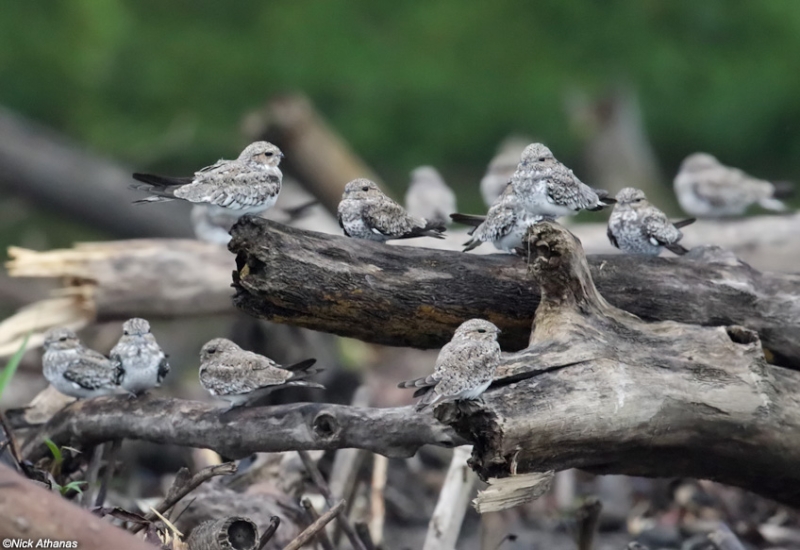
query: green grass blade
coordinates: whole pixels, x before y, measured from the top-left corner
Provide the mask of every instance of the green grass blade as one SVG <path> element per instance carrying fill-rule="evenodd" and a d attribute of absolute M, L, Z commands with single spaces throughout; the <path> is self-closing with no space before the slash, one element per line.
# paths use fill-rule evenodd
<path fill-rule="evenodd" d="M 56 444 L 49 438 L 45 438 L 44 441 L 45 444 L 48 448 L 53 456 L 55 464 L 59 464 L 63 461 L 63 457 L 62 452 Z"/>
<path fill-rule="evenodd" d="M 7 386 L 13 377 L 25 352 L 30 333 L 28 333 L 25 337 L 21 346 L 10 359 L 3 370 L 0 374 L 0 398 L 1 398 Z"/>

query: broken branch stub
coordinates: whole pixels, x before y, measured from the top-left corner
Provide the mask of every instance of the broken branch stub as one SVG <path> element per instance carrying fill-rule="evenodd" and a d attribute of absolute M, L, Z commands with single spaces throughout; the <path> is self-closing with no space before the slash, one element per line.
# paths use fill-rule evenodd
<path fill-rule="evenodd" d="M 470 463 L 483 479 L 506 477 L 522 473 L 579 468 L 596 473 L 618 473 L 647 476 L 682 476 L 706 478 L 738 486 L 791 505 L 800 505 L 800 413 L 800 373 L 766 364 L 757 333 L 739 326 L 708 328 L 668 321 L 648 323 L 609 304 L 596 290 L 580 242 L 560 225 L 547 223 L 535 225 L 528 235 L 529 271 L 542 293 L 527 349 L 505 356 L 483 407 L 448 405 L 437 408 L 436 416 L 474 444 Z"/>

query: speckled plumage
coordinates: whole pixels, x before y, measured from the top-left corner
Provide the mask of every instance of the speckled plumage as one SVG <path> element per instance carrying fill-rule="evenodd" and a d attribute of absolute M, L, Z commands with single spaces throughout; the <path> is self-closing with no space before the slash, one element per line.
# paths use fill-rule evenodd
<path fill-rule="evenodd" d="M 228 401 L 234 406 L 241 405 L 259 398 L 276 389 L 292 386 L 304 386 L 324 389 L 322 385 L 304 380 L 308 376 L 318 371 L 308 369 L 316 363 L 316 359 L 310 359 L 285 367 L 266 357 L 243 349 L 231 341 L 223 338 L 216 338 L 206 343 L 202 348 L 200 354 L 201 364 L 199 374 L 201 385 L 212 395 Z"/>
<path fill-rule="evenodd" d="M 644 193 L 640 190 L 632 188 L 624 188 L 617 193 L 615 205 L 608 222 L 607 235 L 612 245 L 629 254 L 649 255 L 658 256 L 665 247 L 680 256 L 688 251 L 679 242 L 683 236 L 678 227 L 689 225 L 695 219 L 685 220 L 674 225 L 663 212 L 648 202 Z"/>
<path fill-rule="evenodd" d="M 476 226 L 471 232 L 472 238 L 465 245 L 465 251 L 471 250 L 485 242 L 490 242 L 498 249 L 510 253 L 514 253 L 516 249 L 521 247 L 523 239 L 530 226 L 543 220 L 543 217 L 530 214 L 520 203 L 513 187 L 508 186 L 490 209 L 485 217 L 459 214 L 454 214 L 453 219 L 458 222 Z"/>
<path fill-rule="evenodd" d="M 275 204 L 281 189 L 282 174 L 278 166 L 283 155 L 276 146 L 268 142 L 259 141 L 251 144 L 245 148 L 236 160 L 220 160 L 215 164 L 199 170 L 190 178 L 178 178 L 147 174 L 134 173 L 133 178 L 143 183 L 132 185 L 133 188 L 146 190 L 154 194 L 134 203 L 159 202 L 179 199 L 194 203 L 202 203 L 234 212 L 239 215 L 262 212 Z"/>
<path fill-rule="evenodd" d="M 440 224 L 411 216 L 398 204 L 380 191 L 375 183 L 366 179 L 356 179 L 347 184 L 338 208 L 338 221 L 344 232 L 348 237 L 383 242 L 393 239 L 402 239 L 426 236 L 442 238 L 440 234 L 444 229 Z"/>
<path fill-rule="evenodd" d="M 162 350 L 150 330 L 149 322 L 140 318 L 133 318 L 126 321 L 123 325 L 123 334 L 109 354 L 110 360 L 116 364 L 120 373 L 118 383 L 123 389 L 132 394 L 138 395 L 152 388 L 159 386 L 170 369 L 166 355 Z"/>
<path fill-rule="evenodd" d="M 421 166 L 412 171 L 410 184 L 405 197 L 405 205 L 409 214 L 413 217 L 424 219 L 443 226 L 450 222 L 450 215 L 456 211 L 456 195 L 445 182 L 437 170 L 430 166 Z"/>
<path fill-rule="evenodd" d="M 415 396 L 423 396 L 416 406 L 418 411 L 440 403 L 462 400 L 476 400 L 490 386 L 502 353 L 496 338 L 500 331 L 495 325 L 488 321 L 480 319 L 471 319 L 463 323 L 457 328 L 453 337 L 441 350 L 437 359 L 434 373 L 426 377 L 399 383 L 400 388 L 416 388 Z"/>
<path fill-rule="evenodd" d="M 517 168 L 521 156 L 529 140 L 519 136 L 512 136 L 502 142 L 495 157 L 491 161 L 480 183 L 481 194 L 487 207 L 492 207 L 508 185 Z"/>
<path fill-rule="evenodd" d="M 529 213 L 553 219 L 564 216 L 573 215 L 582 210 L 599 210 L 608 205 L 607 192 L 591 188 L 579 180 L 572 171 L 558 161 L 547 147 L 539 143 L 530 144 L 524 151 L 519 164 L 511 180 L 520 202 Z"/>
<path fill-rule="evenodd" d="M 42 359 L 44 376 L 56 390 L 66 395 L 78 398 L 86 398 L 117 393 L 121 391 L 118 385 L 119 372 L 115 364 L 103 355 L 82 345 L 73 331 L 63 328 L 56 328 L 49 331 L 45 336 L 44 346 L 45 352 Z"/>
<path fill-rule="evenodd" d="M 712 155 L 704 153 L 696 153 L 689 156 L 684 160 L 674 181 L 674 187 L 679 203 L 684 211 L 693 216 L 713 218 L 742 215 L 749 206 L 757 203 L 764 208 L 775 211 L 785 211 L 787 207 L 774 196 L 776 190 L 774 185 L 770 182 L 753 178 L 741 170 L 723 165 Z"/>

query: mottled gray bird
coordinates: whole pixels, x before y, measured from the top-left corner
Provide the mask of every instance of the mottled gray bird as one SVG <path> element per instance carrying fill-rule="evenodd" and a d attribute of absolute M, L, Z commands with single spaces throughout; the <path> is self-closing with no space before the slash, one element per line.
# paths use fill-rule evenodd
<path fill-rule="evenodd" d="M 624 188 L 616 194 L 616 203 L 608 222 L 607 235 L 612 245 L 626 253 L 632 254 L 658 256 L 665 248 L 681 256 L 689 251 L 678 243 L 684 237 L 679 228 L 689 225 L 697 220 L 692 218 L 672 223 L 663 212 L 651 204 L 647 199 L 643 191 L 633 188 Z"/>
<path fill-rule="evenodd" d="M 520 136 L 511 136 L 502 142 L 495 157 L 491 161 L 484 176 L 481 180 L 480 185 L 481 194 L 487 207 L 492 207 L 508 185 L 517 168 L 522 153 L 530 140 Z"/>
<path fill-rule="evenodd" d="M 411 182 L 405 196 L 405 205 L 408 212 L 411 216 L 424 219 L 443 226 L 450 223 L 450 214 L 456 212 L 456 197 L 454 192 L 445 182 L 437 170 L 430 166 L 421 166 L 411 172 Z"/>
<path fill-rule="evenodd" d="M 415 407 L 418 411 L 440 403 L 463 400 L 476 400 L 490 386 L 497 366 L 500 360 L 501 353 L 497 338 L 500 331 L 493 323 L 482 319 L 471 319 L 463 323 L 457 328 L 453 337 L 441 350 L 437 358 L 434 374 L 426 377 L 399 383 L 398 388 L 417 388 L 413 397 L 423 396 Z"/>
<path fill-rule="evenodd" d="M 124 323 L 122 329 L 123 333 L 116 345 L 112 349 L 109 356 L 119 369 L 119 385 L 128 392 L 134 395 L 138 395 L 152 388 L 160 386 L 161 382 L 170 370 L 166 355 L 162 350 L 151 332 L 149 321 L 139 318 L 131 318 Z"/>
<path fill-rule="evenodd" d="M 278 166 L 283 156 L 279 148 L 269 142 L 259 141 L 251 144 L 245 148 L 236 160 L 221 160 L 195 173 L 193 177 L 171 177 L 149 174 L 134 173 L 133 178 L 143 183 L 131 185 L 135 189 L 146 190 L 154 195 L 133 202 L 139 203 L 168 201 L 178 199 L 194 203 L 201 203 L 228 210 L 240 215 L 260 213 L 274 205 L 281 189 L 282 174 Z"/>
<path fill-rule="evenodd" d="M 308 376 L 319 371 L 309 369 L 316 363 L 316 359 L 309 359 L 287 366 L 282 366 L 264 356 L 244 350 L 230 340 L 223 338 L 217 338 L 205 343 L 200 352 L 201 364 L 199 374 L 201 385 L 212 395 L 230 402 L 232 407 L 254 402 L 274 390 L 292 386 L 301 386 L 324 389 L 322 385 L 305 380 Z"/>
<path fill-rule="evenodd" d="M 475 227 L 469 233 L 472 237 L 465 245 L 465 252 L 473 249 L 485 242 L 490 242 L 498 249 L 509 253 L 513 253 L 522 246 L 523 239 L 530 226 L 543 220 L 544 217 L 531 214 L 522 206 L 512 186 L 507 186 L 496 202 L 489 210 L 486 216 L 462 214 L 457 213 L 450 215 L 454 221 Z"/>
<path fill-rule="evenodd" d="M 338 221 L 344 232 L 348 237 L 383 242 L 393 239 L 403 239 L 427 236 L 437 238 L 444 238 L 439 234 L 445 230 L 441 224 L 409 215 L 404 208 L 384 194 L 375 183 L 367 179 L 356 179 L 347 184 L 338 207 Z"/>
<path fill-rule="evenodd" d="M 54 328 L 46 333 L 44 344 L 45 352 L 42 359 L 44 376 L 53 387 L 61 393 L 76 398 L 85 398 L 120 393 L 122 389 L 118 386 L 119 370 L 113 362 L 103 355 L 82 345 L 74 332 L 65 328 Z"/>
<path fill-rule="evenodd" d="M 770 182 L 753 178 L 741 170 L 721 164 L 714 156 L 704 153 L 695 153 L 685 158 L 674 180 L 674 187 L 679 203 L 684 211 L 692 216 L 713 218 L 742 215 L 750 205 L 757 203 L 765 209 L 781 212 L 787 209 L 786 205 L 776 198 L 776 185 Z"/>
<path fill-rule="evenodd" d="M 564 216 L 573 215 L 582 210 L 597 211 L 607 206 L 614 201 L 608 198 L 608 192 L 591 188 L 579 180 L 572 171 L 558 161 L 547 147 L 539 143 L 534 143 L 525 148 L 518 166 L 511 181 L 522 205 L 532 214 L 553 219 Z"/>

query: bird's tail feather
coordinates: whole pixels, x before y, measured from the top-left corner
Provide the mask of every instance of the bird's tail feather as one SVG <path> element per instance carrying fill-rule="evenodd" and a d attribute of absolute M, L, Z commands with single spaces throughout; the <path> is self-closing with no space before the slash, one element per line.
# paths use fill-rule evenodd
<path fill-rule="evenodd" d="M 673 244 L 669 244 L 665 245 L 667 249 L 677 255 L 684 255 L 690 251 L 678 243 Z"/>
<path fill-rule="evenodd" d="M 472 250 L 482 244 L 482 241 L 479 240 L 475 238 L 468 240 L 464 245 L 465 247 L 463 251 L 463 252 L 467 252 Z"/>
<path fill-rule="evenodd" d="M 765 209 L 774 211 L 779 212 L 783 212 L 787 210 L 787 208 L 785 204 L 779 200 L 774 198 L 764 198 L 759 201 L 759 205 Z"/>
<path fill-rule="evenodd" d="M 308 215 L 310 209 L 315 205 L 319 204 L 319 200 L 313 199 L 297 206 L 289 208 L 282 208 L 283 212 L 289 216 L 287 223 L 290 223 L 298 220 Z"/>
<path fill-rule="evenodd" d="M 145 184 L 148 186 L 159 188 L 184 185 L 192 182 L 192 178 L 182 177 L 172 177 L 153 174 L 133 173 L 132 177 L 136 180 Z M 136 188 L 141 188 L 145 186 L 140 186 Z"/>
<path fill-rule="evenodd" d="M 323 369 L 310 369 L 318 361 L 314 358 L 310 358 L 296 363 L 285 366 L 283 368 L 293 373 L 292 380 L 300 380 L 310 375 L 321 371 Z"/>
<path fill-rule="evenodd" d="M 485 221 L 486 217 L 487 216 L 457 213 L 453 213 L 449 215 L 453 221 L 460 224 L 467 225 L 474 227 L 477 227 Z"/>
<path fill-rule="evenodd" d="M 679 228 L 685 227 L 692 224 L 696 222 L 696 218 L 689 218 L 684 220 L 678 221 L 673 223 L 674 227 Z"/>

